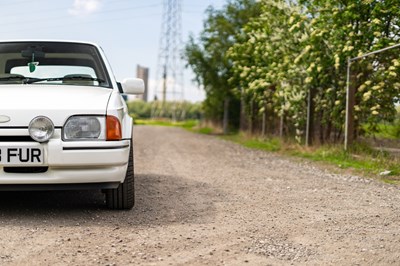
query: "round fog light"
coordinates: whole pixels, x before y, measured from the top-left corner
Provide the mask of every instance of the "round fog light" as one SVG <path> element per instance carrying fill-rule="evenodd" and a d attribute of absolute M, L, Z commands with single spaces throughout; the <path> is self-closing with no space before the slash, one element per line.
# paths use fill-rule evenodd
<path fill-rule="evenodd" d="M 36 141 L 41 142 L 45 142 L 49 140 L 52 136 L 54 132 L 54 125 L 52 121 L 48 118 L 44 116 L 40 116 L 36 117 L 30 122 L 29 127 L 29 133 L 32 138 Z"/>

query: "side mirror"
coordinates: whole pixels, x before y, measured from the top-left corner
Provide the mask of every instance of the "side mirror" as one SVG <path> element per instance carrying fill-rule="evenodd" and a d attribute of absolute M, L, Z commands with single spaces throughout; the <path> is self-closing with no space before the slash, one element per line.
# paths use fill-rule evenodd
<path fill-rule="evenodd" d="M 133 94 L 131 95 L 143 94 L 145 89 L 144 81 L 142 79 L 134 78 L 127 78 L 122 81 L 121 84 L 123 91 L 126 94 Z"/>

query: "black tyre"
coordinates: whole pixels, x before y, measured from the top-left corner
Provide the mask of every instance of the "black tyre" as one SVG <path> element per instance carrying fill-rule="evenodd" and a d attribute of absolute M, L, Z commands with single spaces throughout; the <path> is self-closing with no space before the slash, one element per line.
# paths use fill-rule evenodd
<path fill-rule="evenodd" d="M 132 143 L 130 147 L 129 160 L 127 170 L 124 182 L 120 184 L 118 188 L 114 189 L 108 189 L 106 192 L 106 203 L 108 208 L 118 210 L 128 210 L 133 208 L 135 202 L 134 179 L 134 173 L 133 150 Z"/>

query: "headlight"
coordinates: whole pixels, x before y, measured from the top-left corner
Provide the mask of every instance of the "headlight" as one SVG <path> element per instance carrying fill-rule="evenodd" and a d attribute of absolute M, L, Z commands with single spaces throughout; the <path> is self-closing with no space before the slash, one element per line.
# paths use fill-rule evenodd
<path fill-rule="evenodd" d="M 63 131 L 63 139 L 66 140 L 105 140 L 105 117 L 103 116 L 99 117 L 95 116 L 71 116 L 67 121 L 64 126 Z"/>
<path fill-rule="evenodd" d="M 29 125 L 29 133 L 32 138 L 36 141 L 41 142 L 45 142 L 49 140 L 52 136 L 54 133 L 54 125 L 52 121 L 48 118 L 44 116 L 38 116 L 31 121 Z"/>

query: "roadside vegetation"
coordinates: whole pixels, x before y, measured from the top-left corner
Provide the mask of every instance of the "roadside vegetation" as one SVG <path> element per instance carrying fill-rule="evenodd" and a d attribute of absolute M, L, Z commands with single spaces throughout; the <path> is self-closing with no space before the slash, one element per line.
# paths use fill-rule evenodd
<path fill-rule="evenodd" d="M 375 138 L 386 139 L 395 140 L 399 140 L 400 138 L 400 106 L 398 107 L 397 108 L 397 114 L 393 121 L 382 121 L 374 125 L 377 128 L 373 128 L 373 130 L 369 130 L 373 126 L 369 124 L 364 124 L 362 127 L 365 132 L 365 135 L 369 137 Z"/>
<path fill-rule="evenodd" d="M 343 148 L 333 145 L 323 145 L 316 147 L 305 147 L 289 140 L 284 141 L 279 138 L 273 138 L 267 139 L 259 137 L 249 136 L 242 134 L 225 135 L 221 138 L 238 143 L 246 147 L 261 150 L 272 152 L 277 152 L 281 154 L 302 158 L 335 166 L 341 169 L 347 169 L 371 177 L 378 178 L 386 182 L 397 183 L 400 181 L 400 158 L 396 158 L 385 152 L 381 152 L 373 149 L 367 144 L 357 144 L 353 146 L 351 151 L 344 151 Z"/>
<path fill-rule="evenodd" d="M 198 122 L 198 120 L 189 120 L 179 121 L 175 121 L 164 119 L 135 119 L 134 122 L 137 125 L 144 125 L 161 126 L 180 127 L 190 130 L 197 126 Z"/>
<path fill-rule="evenodd" d="M 379 151 L 372 149 L 370 145 L 365 143 L 354 145 L 350 151 L 344 151 L 341 146 L 333 145 L 322 145 L 310 147 L 305 147 L 290 139 L 282 139 L 278 137 L 272 137 L 268 138 L 247 134 L 243 132 L 239 132 L 227 134 L 222 134 L 222 129 L 213 127 L 212 125 L 203 125 L 197 120 L 174 121 L 167 119 L 136 119 L 135 124 L 141 125 L 164 126 L 169 126 L 180 127 L 192 132 L 217 136 L 225 140 L 234 142 L 248 148 L 281 154 L 313 161 L 336 167 L 336 168 L 361 174 L 389 183 L 396 184 L 400 184 L 400 157 L 391 156 L 389 153 Z"/>
<path fill-rule="evenodd" d="M 156 102 L 147 105 L 145 114 L 137 118 L 158 118 L 157 122 L 136 122 L 179 126 L 194 131 L 207 134 L 216 134 L 225 139 L 239 143 L 247 147 L 287 154 L 332 164 L 344 169 L 350 169 L 374 176 L 381 174 L 387 182 L 394 182 L 400 178 L 399 158 L 390 153 L 393 148 L 400 150 L 400 69 L 399 48 L 394 49 L 354 62 L 350 70 L 350 87 L 355 90 L 354 111 L 354 129 L 351 133 L 356 140 L 347 152 L 343 150 L 346 97 L 347 60 L 367 53 L 398 44 L 400 39 L 400 2 L 373 0 L 364 1 L 258 0 L 231 0 L 221 9 L 207 8 L 203 29 L 199 36 L 191 36 L 185 47 L 183 55 L 188 67 L 195 73 L 195 82 L 205 90 L 206 97 L 203 103 L 192 106 L 188 105 L 178 112 L 176 103 L 169 106 Z M 169 122 L 164 119 L 175 121 L 191 120 L 188 125 L 184 122 Z M 193 125 L 193 120 L 199 120 L 201 125 Z M 129 106 L 133 110 L 137 107 Z"/>
<path fill-rule="evenodd" d="M 330 0 L 316 1 L 304 0 L 300 1 L 282 0 L 231 0 L 221 9 L 208 8 L 203 30 L 199 36 L 192 36 L 186 45 L 185 56 L 188 65 L 195 73 L 195 81 L 205 89 L 206 97 L 203 106 L 205 118 L 220 124 L 226 134 L 231 129 L 269 136 L 278 135 L 283 138 L 291 138 L 300 144 L 304 144 L 309 130 L 309 143 L 320 144 L 343 143 L 346 99 L 347 59 L 357 57 L 367 53 L 398 44 L 400 37 L 400 2 L 372 0 L 366 1 L 340 1 Z M 350 82 L 355 91 L 355 126 L 352 134 L 356 137 L 369 136 L 384 132 L 382 124 L 388 125 L 386 130 L 391 131 L 396 130 L 391 126 L 396 118 L 396 104 L 399 104 L 400 86 L 400 69 L 399 50 L 397 48 L 354 62 L 351 67 Z"/>
<path fill-rule="evenodd" d="M 160 101 L 146 102 L 142 101 L 131 101 L 127 103 L 129 111 L 131 115 L 135 119 L 150 119 L 157 118 L 157 120 L 161 120 L 165 119 L 169 120 L 172 119 L 177 121 L 188 120 L 198 120 L 202 118 L 203 114 L 202 110 L 201 103 L 182 102 L 164 102 Z"/>

